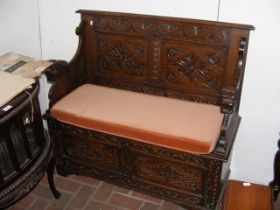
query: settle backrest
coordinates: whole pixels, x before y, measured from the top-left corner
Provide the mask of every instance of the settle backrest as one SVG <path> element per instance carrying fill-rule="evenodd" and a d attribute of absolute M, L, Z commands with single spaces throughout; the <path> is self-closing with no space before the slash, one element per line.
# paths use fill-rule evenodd
<path fill-rule="evenodd" d="M 70 89 L 84 83 L 91 83 L 152 94 L 178 98 L 193 101 L 220 105 L 224 113 L 231 113 L 235 106 L 237 110 L 241 91 L 248 43 L 249 33 L 253 27 L 249 25 L 234 24 L 169 17 L 165 17 L 120 13 L 79 10 L 81 17 L 81 22 L 76 32 L 79 36 L 79 46 L 75 56 L 68 65 L 69 72 L 68 79 L 72 85 Z"/>
<path fill-rule="evenodd" d="M 233 103 L 238 104 L 241 90 L 248 44 L 249 32 L 254 27 L 247 25 L 233 24 L 177 18 L 105 12 L 79 10 L 81 17 L 81 23 L 76 32 L 80 37 L 79 48 L 72 62 L 76 72 L 74 78 L 79 79 L 79 83 L 92 83 L 146 93 L 220 105 L 225 112 L 232 112 L 232 99 L 237 100 Z"/>

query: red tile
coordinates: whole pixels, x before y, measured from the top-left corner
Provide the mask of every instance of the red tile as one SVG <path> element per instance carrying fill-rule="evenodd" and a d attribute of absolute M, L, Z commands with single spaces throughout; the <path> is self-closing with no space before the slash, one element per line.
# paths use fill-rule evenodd
<path fill-rule="evenodd" d="M 129 194 L 131 191 L 128 189 L 121 187 L 117 186 L 114 191 L 120 193 L 125 194 Z"/>
<path fill-rule="evenodd" d="M 68 206 L 68 207 L 73 208 L 82 209 L 86 204 L 89 199 L 90 199 L 96 188 L 90 186 L 84 185 L 82 187 L 75 196 L 72 200 Z"/>
<path fill-rule="evenodd" d="M 139 209 L 142 210 L 159 210 L 160 206 L 155 204 L 149 203 L 144 203 L 144 205 L 141 205 L 143 206 Z"/>
<path fill-rule="evenodd" d="M 62 196 L 58 199 L 54 199 L 49 187 L 46 183 L 42 182 L 26 197 L 15 205 L 7 209 L 10 210 L 62 210 L 78 210 L 82 209 L 91 210 L 121 210 L 125 209 L 136 210 L 184 210 L 184 208 L 175 204 L 144 194 L 136 192 L 91 178 L 73 175 L 66 177 L 62 177 L 56 174 L 56 185 Z"/>
<path fill-rule="evenodd" d="M 143 202 L 144 201 L 140 200 L 130 197 L 123 195 L 124 194 L 113 193 L 109 201 L 110 204 L 115 205 L 120 207 L 129 209 L 134 210 L 139 209 Z"/>
<path fill-rule="evenodd" d="M 97 188 L 96 192 L 93 197 L 96 200 L 102 201 L 106 201 L 111 195 L 115 187 L 115 186 L 104 182 L 100 185 L 101 186 Z"/>
<path fill-rule="evenodd" d="M 86 208 L 84 209 L 87 210 L 118 210 L 118 208 L 112 206 L 107 204 L 96 201 L 92 201 L 94 200 L 90 201 Z"/>
<path fill-rule="evenodd" d="M 133 193 L 131 194 L 134 198 L 135 197 L 139 199 L 142 199 L 146 201 L 153 202 L 151 203 L 159 204 L 161 203 L 161 199 L 156 198 L 148 195 L 133 191 Z"/>
<path fill-rule="evenodd" d="M 166 201 L 165 200 L 163 204 L 160 209 L 161 210 L 178 210 L 183 208 L 173 203 Z"/>
<path fill-rule="evenodd" d="M 45 199 L 50 200 L 50 201 L 54 199 L 54 197 L 49 187 L 41 184 L 39 184 L 31 193 L 31 195 L 35 197 L 39 197 Z"/>
<path fill-rule="evenodd" d="M 45 208 L 49 205 L 49 201 L 48 203 L 47 201 L 40 198 L 36 199 L 35 201 L 28 210 L 42 210 L 47 209 Z"/>
<path fill-rule="evenodd" d="M 70 201 L 72 199 L 73 195 L 72 193 L 62 192 L 61 193 L 61 197 L 58 199 L 56 199 L 52 201 L 47 209 L 48 210 L 61 210 L 65 208 Z"/>
<path fill-rule="evenodd" d="M 13 205 L 6 209 L 7 210 L 25 210 L 26 208 L 21 207 L 15 204 L 16 205 Z"/>
<path fill-rule="evenodd" d="M 64 177 L 62 177 L 58 176 L 57 178 L 56 176 L 55 183 L 56 187 L 62 190 L 73 193 L 77 192 L 81 186 L 81 183 L 76 182 L 71 180 L 71 179 Z"/>
<path fill-rule="evenodd" d="M 82 176 L 80 176 L 76 175 L 71 178 L 71 179 L 75 181 L 80 182 L 84 184 L 86 184 L 94 186 L 98 186 L 101 181 L 94 178 Z"/>
<path fill-rule="evenodd" d="M 28 195 L 22 199 L 18 202 L 17 201 L 17 206 L 27 208 L 33 203 L 36 198 L 34 197 L 30 194 Z"/>
<path fill-rule="evenodd" d="M 42 184 L 48 185 L 48 181 L 47 174 L 46 172 L 45 174 L 40 182 Z"/>

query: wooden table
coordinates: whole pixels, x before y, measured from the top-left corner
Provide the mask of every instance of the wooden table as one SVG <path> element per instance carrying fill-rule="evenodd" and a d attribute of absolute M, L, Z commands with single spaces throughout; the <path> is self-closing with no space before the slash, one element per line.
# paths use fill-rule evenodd
<path fill-rule="evenodd" d="M 225 196 L 224 204 L 222 208 L 222 210 L 271 210 L 273 209 L 272 200 L 272 191 L 271 187 L 267 186 L 249 183 L 243 182 L 242 181 L 230 180 L 228 184 Z"/>
<path fill-rule="evenodd" d="M 44 135 L 44 131 L 42 121 L 38 100 L 39 85 L 37 81 L 31 88 L 24 91 L 15 97 L 7 104 L 1 107 L 0 108 L 0 209 L 3 209 L 13 204 L 22 198 L 35 188 L 47 170 L 50 187 L 55 197 L 59 197 L 59 192 L 56 191 L 53 180 L 54 160 L 52 153 L 52 145 L 50 140 L 47 135 Z"/>

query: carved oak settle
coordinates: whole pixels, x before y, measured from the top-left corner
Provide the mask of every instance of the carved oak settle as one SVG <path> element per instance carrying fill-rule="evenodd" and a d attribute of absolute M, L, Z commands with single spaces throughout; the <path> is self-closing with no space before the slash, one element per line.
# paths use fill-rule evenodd
<path fill-rule="evenodd" d="M 79 46 L 75 56 L 69 63 L 62 61 L 55 61 L 47 73 L 48 80 L 53 83 L 49 95 L 51 108 L 55 103 L 74 89 L 86 83 L 93 84 L 149 94 L 216 105 L 220 107 L 224 116 L 218 141 L 214 150 L 208 154 L 194 154 L 145 143 L 64 123 L 56 119 L 49 112 L 45 115 L 48 121 L 50 135 L 54 143 L 57 162 L 57 171 L 60 175 L 77 174 L 90 176 L 133 189 L 177 203 L 189 209 L 216 209 L 220 203 L 229 174 L 230 154 L 240 121 L 238 113 L 248 44 L 249 32 L 254 28 L 249 25 L 233 24 L 178 18 L 80 10 L 81 22 L 75 33 L 79 36 Z"/>

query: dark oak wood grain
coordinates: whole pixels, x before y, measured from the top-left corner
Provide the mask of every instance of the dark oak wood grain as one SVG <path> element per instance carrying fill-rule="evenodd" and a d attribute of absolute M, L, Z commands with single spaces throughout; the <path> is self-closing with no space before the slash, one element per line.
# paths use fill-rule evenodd
<path fill-rule="evenodd" d="M 48 112 L 45 116 L 48 120 L 50 135 L 54 142 L 58 173 L 66 176 L 71 173 L 95 177 L 100 179 L 166 199 L 182 205 L 189 209 L 215 209 L 220 203 L 229 174 L 230 154 L 240 120 L 238 113 L 250 31 L 254 27 L 247 25 L 224 23 L 178 18 L 80 10 L 81 22 L 76 32 L 79 37 L 79 46 L 75 56 L 69 63 L 62 61 L 55 62 L 46 75 L 53 84 L 49 93 L 50 107 L 60 99 L 75 88 L 85 83 L 89 83 L 138 92 L 204 103 L 214 104 L 221 107 L 221 111 L 225 114 L 218 143 L 212 153 L 205 155 L 196 155 L 173 150 L 91 130 L 84 129 L 57 121 Z"/>

